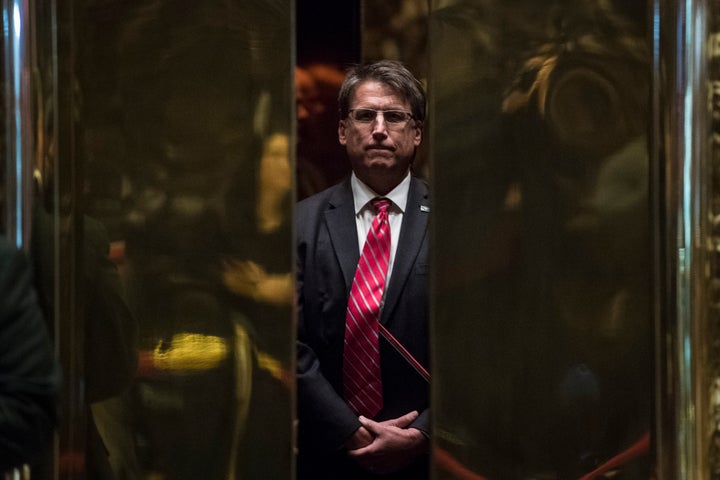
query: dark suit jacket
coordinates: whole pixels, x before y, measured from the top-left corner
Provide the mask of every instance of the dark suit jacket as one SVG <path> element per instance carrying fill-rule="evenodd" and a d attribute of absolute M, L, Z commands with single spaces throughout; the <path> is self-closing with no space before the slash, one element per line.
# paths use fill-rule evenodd
<path fill-rule="evenodd" d="M 350 289 L 360 254 L 358 244 L 353 198 L 350 182 L 346 181 L 300 202 L 296 210 L 298 303 L 299 307 L 297 383 L 299 428 L 299 462 L 301 475 L 310 463 L 321 470 L 316 471 L 313 478 L 334 478 L 324 475 L 329 468 L 323 459 L 330 455 L 341 455 L 343 442 L 361 425 L 342 397 L 342 364 L 346 308 Z M 425 367 L 429 368 L 428 325 L 428 292 L 427 273 L 429 200 L 427 186 L 420 180 L 412 178 L 391 278 L 386 290 L 381 322 Z M 429 386 L 386 341 L 380 340 L 384 407 L 374 420 L 380 421 L 397 417 L 416 409 L 421 414 L 412 425 L 429 434 Z"/>
<path fill-rule="evenodd" d="M 0 474 L 9 469 L 30 461 L 50 446 L 50 442 L 57 419 L 57 404 L 60 385 L 60 375 L 32 281 L 31 269 L 25 256 L 0 237 Z"/>

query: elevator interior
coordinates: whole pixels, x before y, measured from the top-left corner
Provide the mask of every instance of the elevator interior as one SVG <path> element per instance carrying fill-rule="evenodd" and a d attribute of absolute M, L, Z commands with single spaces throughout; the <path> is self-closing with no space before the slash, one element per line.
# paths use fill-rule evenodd
<path fill-rule="evenodd" d="M 335 141 L 333 91 L 347 64 L 388 57 L 403 61 L 427 84 L 429 99 L 426 139 L 414 172 L 430 181 L 433 199 L 431 232 L 433 479 L 545 480 L 605 478 L 720 479 L 717 434 L 718 358 L 715 149 L 718 7 L 709 1 L 531 0 L 373 0 L 306 3 L 287 0 L 122 2 L 109 0 L 50 1 L 3 0 L 3 161 L 0 165 L 2 232 L 33 257 L 40 296 L 64 372 L 62 418 L 53 452 L 33 467 L 33 478 L 107 478 L 151 480 L 293 478 L 294 461 L 293 202 L 348 174 L 347 165 Z"/>

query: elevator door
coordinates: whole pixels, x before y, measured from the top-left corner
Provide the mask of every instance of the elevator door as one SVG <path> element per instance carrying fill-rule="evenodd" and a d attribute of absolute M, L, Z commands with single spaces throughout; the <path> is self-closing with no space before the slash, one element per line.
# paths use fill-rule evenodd
<path fill-rule="evenodd" d="M 603 473 L 627 479 L 650 479 L 649 438 L 653 416 L 652 232 L 650 216 L 648 130 L 650 123 L 651 38 L 648 2 L 431 1 L 430 15 L 430 108 L 432 173 L 434 201 L 433 284 L 433 396 L 435 453 L 434 478 L 539 479 L 579 479 L 620 458 L 624 459 Z"/>
<path fill-rule="evenodd" d="M 29 31 L 24 78 L 30 78 L 31 124 L 23 133 L 32 139 L 23 174 L 32 180 L 32 235 L 26 235 L 26 246 L 35 264 L 37 286 L 65 375 L 55 464 L 33 465 L 34 477 L 86 478 L 150 479 L 291 478 L 293 467 L 293 360 L 294 342 L 291 221 L 293 197 L 292 5 L 290 1 L 215 2 L 79 0 L 68 2 L 4 2 L 6 20 L 19 11 L 27 14 L 23 28 Z"/>

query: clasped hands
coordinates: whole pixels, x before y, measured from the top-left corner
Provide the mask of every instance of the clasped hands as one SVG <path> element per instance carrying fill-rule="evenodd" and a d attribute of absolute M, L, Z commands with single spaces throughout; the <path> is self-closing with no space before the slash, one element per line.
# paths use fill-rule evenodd
<path fill-rule="evenodd" d="M 350 457 L 364 468 L 378 474 L 387 474 L 398 470 L 408 465 L 416 458 L 428 450 L 429 439 L 417 428 L 407 428 L 418 416 L 418 411 L 413 411 L 400 417 L 380 422 L 376 422 L 360 415 L 359 420 L 361 425 L 345 443 L 346 448 Z"/>

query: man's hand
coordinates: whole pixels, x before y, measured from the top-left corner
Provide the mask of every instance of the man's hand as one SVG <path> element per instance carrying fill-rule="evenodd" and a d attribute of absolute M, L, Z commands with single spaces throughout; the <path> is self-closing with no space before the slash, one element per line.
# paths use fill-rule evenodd
<path fill-rule="evenodd" d="M 361 426 L 345 441 L 345 447 L 348 451 L 362 448 L 371 444 L 374 439 L 373 436 L 365 427 Z"/>
<path fill-rule="evenodd" d="M 418 411 L 413 411 L 400 417 L 382 422 L 376 422 L 363 417 L 359 417 L 363 429 L 374 437 L 370 444 L 357 449 L 350 449 L 348 455 L 365 468 L 375 473 L 384 474 L 396 471 L 411 463 L 414 459 L 428 450 L 428 440 L 419 429 L 407 428 L 418 416 Z"/>

